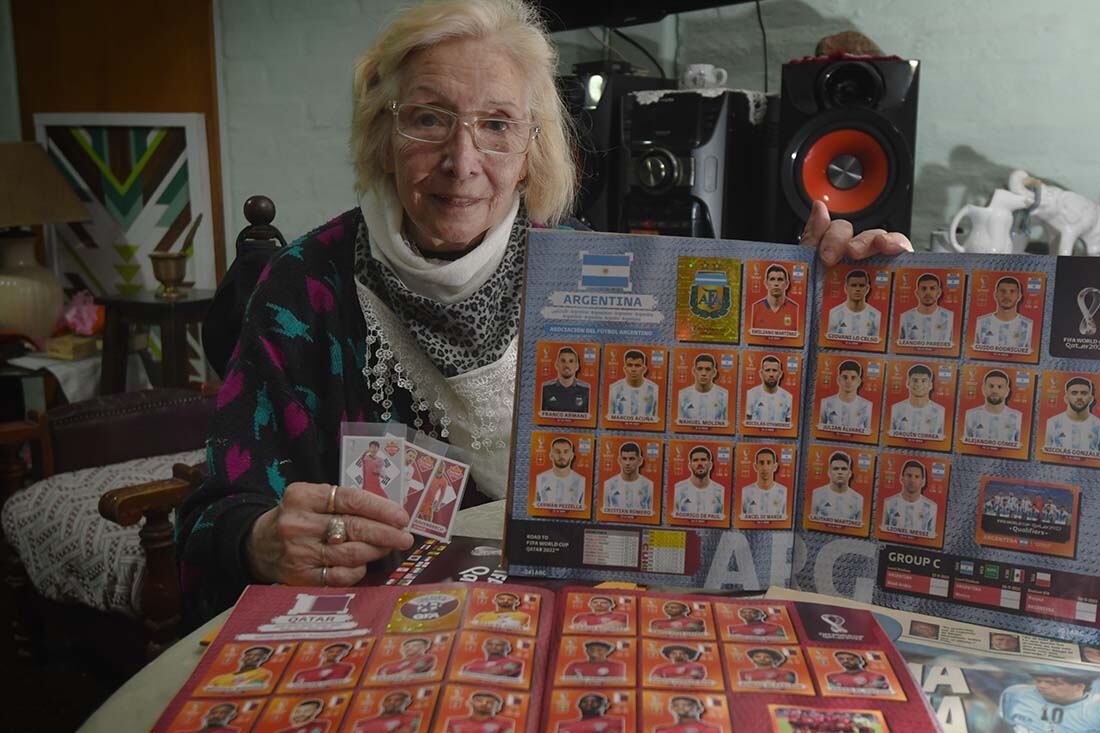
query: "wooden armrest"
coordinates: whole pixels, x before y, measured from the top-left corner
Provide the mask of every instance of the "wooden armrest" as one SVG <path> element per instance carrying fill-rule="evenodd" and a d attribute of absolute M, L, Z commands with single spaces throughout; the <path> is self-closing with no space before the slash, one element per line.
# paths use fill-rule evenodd
<path fill-rule="evenodd" d="M 154 513 L 166 514 L 179 506 L 184 498 L 204 480 L 205 476 L 201 466 L 192 466 L 181 463 L 173 464 L 173 477 L 115 489 L 106 492 L 101 496 L 98 507 L 101 515 L 106 519 L 122 526 L 129 526 Z"/>
<path fill-rule="evenodd" d="M 177 507 L 193 488 L 191 482 L 176 478 L 171 478 L 109 490 L 101 496 L 98 507 L 102 517 L 122 526 L 129 526 L 137 523 L 149 512 L 169 512 Z"/>
<path fill-rule="evenodd" d="M 40 423 L 27 420 L 0 423 L 0 444 L 21 444 L 30 440 L 40 440 L 43 428 Z"/>
<path fill-rule="evenodd" d="M 173 477 L 115 489 L 104 493 L 99 502 L 99 512 L 105 519 L 123 526 L 134 525 L 144 518 L 145 522 L 140 531 L 140 542 L 146 558 L 146 569 L 141 596 L 141 606 L 145 624 L 150 631 L 157 651 L 174 639 L 180 620 L 180 593 L 176 567 L 172 525 L 169 519 L 170 514 L 203 479 L 201 468 L 176 463 L 173 467 Z"/>

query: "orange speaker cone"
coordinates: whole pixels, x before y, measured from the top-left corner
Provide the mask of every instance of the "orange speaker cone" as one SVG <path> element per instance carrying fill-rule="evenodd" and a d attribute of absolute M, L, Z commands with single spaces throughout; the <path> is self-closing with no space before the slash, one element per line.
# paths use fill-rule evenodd
<path fill-rule="evenodd" d="M 851 214 L 864 210 L 873 204 L 885 190 L 889 177 L 889 156 L 881 143 L 873 136 L 863 131 L 852 129 L 838 129 L 825 134 L 810 144 L 801 165 L 801 180 L 803 189 L 811 200 L 823 200 L 833 214 Z M 850 187 L 838 187 L 830 177 L 829 167 L 838 161 L 858 161 L 861 178 L 847 178 Z"/>

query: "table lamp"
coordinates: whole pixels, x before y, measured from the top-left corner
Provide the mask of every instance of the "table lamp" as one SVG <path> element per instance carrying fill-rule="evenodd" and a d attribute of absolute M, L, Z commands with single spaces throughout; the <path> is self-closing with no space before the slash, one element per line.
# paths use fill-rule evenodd
<path fill-rule="evenodd" d="M 63 303 L 62 288 L 50 271 L 35 260 L 36 235 L 31 227 L 52 224 L 90 220 L 89 211 L 40 146 L 30 142 L 0 143 L 0 330 L 9 330 L 29 336 L 41 347 L 55 328 Z"/>

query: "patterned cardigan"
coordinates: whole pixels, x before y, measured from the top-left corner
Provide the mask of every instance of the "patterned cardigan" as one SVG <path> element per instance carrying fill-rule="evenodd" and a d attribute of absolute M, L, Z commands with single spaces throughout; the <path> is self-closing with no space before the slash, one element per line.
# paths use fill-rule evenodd
<path fill-rule="evenodd" d="M 337 483 L 339 468 L 339 427 L 343 421 L 381 422 L 382 406 L 374 401 L 362 369 L 373 356 L 366 353 L 367 330 L 354 279 L 355 238 L 363 216 L 357 208 L 339 216 L 278 253 L 260 276 L 247 308 L 236 349 L 229 360 L 207 444 L 208 480 L 182 503 L 176 525 L 185 626 L 191 628 L 233 604 L 247 583 L 258 582 L 250 574 L 243 552 L 254 519 L 278 504 L 287 485 L 297 481 Z M 391 420 L 411 425 L 414 413 L 408 391 L 394 390 Z"/>
<path fill-rule="evenodd" d="M 233 604 L 247 584 L 257 582 L 249 572 L 243 549 L 254 520 L 278 504 L 287 485 L 297 481 L 337 483 L 339 470 L 339 427 L 345 421 L 381 422 L 382 406 L 375 401 L 362 371 L 377 364 L 374 353 L 367 354 L 367 328 L 354 280 L 355 240 L 363 216 L 358 208 L 340 215 L 278 253 L 262 273 L 247 308 L 236 349 L 229 360 L 207 444 L 208 479 L 180 507 L 176 529 L 185 627 L 193 628 Z M 391 421 L 410 425 L 416 416 L 409 391 L 398 389 L 392 394 Z M 560 228 L 588 229 L 576 219 L 568 219 Z M 466 493 L 477 489 L 471 480 Z"/>

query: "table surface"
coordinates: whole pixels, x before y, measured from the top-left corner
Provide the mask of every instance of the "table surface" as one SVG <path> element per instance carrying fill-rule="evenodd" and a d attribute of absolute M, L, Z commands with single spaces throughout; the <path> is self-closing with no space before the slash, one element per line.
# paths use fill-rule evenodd
<path fill-rule="evenodd" d="M 128 294 L 110 293 L 95 296 L 95 303 L 100 304 L 130 304 L 137 303 L 176 306 L 183 306 L 196 302 L 206 302 L 213 298 L 216 290 L 183 288 L 182 292 L 187 292 L 187 297 L 174 300 L 161 299 L 156 297 L 156 291 L 143 290 Z"/>
<path fill-rule="evenodd" d="M 79 729 L 84 733 L 120 733 L 128 731 L 147 731 L 151 729 L 163 711 L 191 674 L 205 650 L 198 642 L 211 631 L 223 624 L 232 609 L 228 609 L 203 625 L 170 647 L 117 690 Z M 460 511 L 456 519 L 455 535 L 497 539 L 501 539 L 503 530 L 504 504 L 503 500 Z"/>

